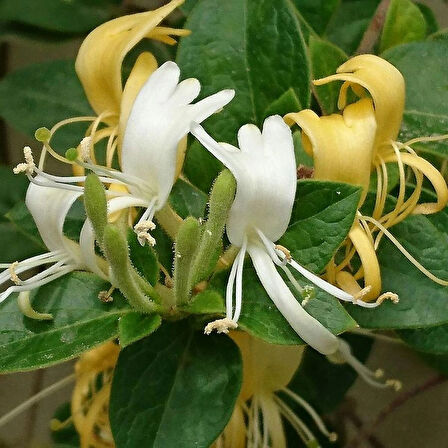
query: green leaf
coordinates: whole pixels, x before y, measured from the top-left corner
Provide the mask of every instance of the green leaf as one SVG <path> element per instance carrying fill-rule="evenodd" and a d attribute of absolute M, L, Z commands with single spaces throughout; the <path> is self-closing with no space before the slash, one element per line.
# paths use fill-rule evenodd
<path fill-rule="evenodd" d="M 202 191 L 193 185 L 181 179 L 179 179 L 175 184 L 170 195 L 169 200 L 170 203 L 176 212 L 178 214 L 183 218 L 190 216 L 198 218 L 203 216 L 206 205 L 209 197 Z"/>
<path fill-rule="evenodd" d="M 332 412 L 338 406 L 345 396 L 346 392 L 358 377 L 354 369 L 350 366 L 346 364 L 333 364 L 313 349 L 306 349 L 303 359 L 297 372 L 288 387 L 310 403 L 320 414 Z M 355 357 L 361 362 L 365 362 L 372 346 L 372 338 L 349 335 L 343 337 L 349 342 Z"/>
<path fill-rule="evenodd" d="M 290 112 L 295 112 L 301 110 L 300 102 L 292 87 L 285 92 L 277 99 L 270 104 L 265 112 L 265 116 L 275 115 L 277 114 L 282 116 Z"/>
<path fill-rule="evenodd" d="M 300 18 L 307 26 L 307 28 L 311 28 L 315 32 L 320 35 L 324 34 L 329 23 L 332 17 L 335 13 L 340 2 L 340 0 L 291 0 L 294 5 L 297 9 Z"/>
<path fill-rule="evenodd" d="M 360 189 L 352 185 L 332 182 L 309 180 L 298 181 L 296 197 L 289 226 L 286 232 L 279 242 L 291 251 L 293 258 L 308 269 L 318 273 L 323 270 L 347 235 L 354 221 L 356 211 L 360 196 Z"/>
<path fill-rule="evenodd" d="M 14 224 L 6 222 L 0 222 L 0 247 L 2 247 L 1 258 L 1 263 L 10 263 L 21 260 L 43 253 L 44 249 L 41 245 L 30 239 L 17 229 L 17 228 Z"/>
<path fill-rule="evenodd" d="M 109 284 L 92 274 L 79 272 L 67 275 L 44 286 L 32 293 L 32 303 L 34 308 L 40 312 L 53 314 L 54 319 L 50 321 L 37 321 L 24 316 L 19 310 L 14 294 L 0 305 L 0 373 L 30 370 L 49 366 L 75 357 L 83 352 L 118 336 L 118 319 L 131 310 L 118 291 L 113 294 L 113 303 L 104 304 L 98 298 L 98 292 L 109 288 Z"/>
<path fill-rule="evenodd" d="M 242 377 L 242 368 L 240 355 L 236 346 L 230 338 L 218 335 L 206 336 L 192 331 L 186 321 L 178 323 L 166 324 L 153 335 L 126 348 L 120 354 L 113 379 L 110 403 L 110 421 L 116 444 L 122 448 L 141 446 L 149 447 L 208 448 L 224 428 L 231 414 L 240 389 Z"/>
<path fill-rule="evenodd" d="M 448 41 L 448 28 L 444 28 L 432 34 L 428 37 L 428 40 L 441 41 Z"/>
<path fill-rule="evenodd" d="M 131 312 L 120 317 L 118 326 L 119 332 L 119 340 L 121 347 L 125 347 L 149 335 L 155 331 L 160 327 L 162 320 L 159 315 L 148 315 L 135 312 Z"/>
<path fill-rule="evenodd" d="M 0 190 L 0 221 L 4 221 L 8 220 L 4 216 L 16 203 L 24 199 L 29 182 L 26 177 L 13 174 L 11 167 L 0 166 L 0 178 L 2 186 Z"/>
<path fill-rule="evenodd" d="M 297 196 L 288 230 L 279 242 L 290 250 L 295 260 L 307 268 L 317 273 L 323 270 L 347 235 L 352 225 L 359 200 L 360 189 L 351 185 L 307 180 L 299 182 Z M 243 305 L 239 326 L 252 334 L 270 343 L 283 344 L 297 344 L 302 342 L 276 308 L 264 290 L 255 272 L 247 261 L 243 279 Z M 356 323 L 351 319 L 337 299 L 316 288 L 317 296 L 306 305 L 306 310 L 334 333 L 338 334 L 355 327 Z M 228 272 L 216 275 L 211 287 L 221 292 L 223 296 Z M 310 283 L 300 278 L 300 283 L 305 285 Z"/>
<path fill-rule="evenodd" d="M 187 313 L 194 314 L 221 314 L 225 312 L 224 300 L 218 292 L 208 289 L 193 297 L 191 302 L 183 308 Z"/>
<path fill-rule="evenodd" d="M 426 36 L 427 27 L 425 19 L 419 8 L 410 0 L 392 0 L 388 9 L 380 41 L 380 52 L 397 45 L 415 41 L 423 40 Z"/>
<path fill-rule="evenodd" d="M 427 27 L 427 34 L 431 34 L 436 33 L 439 29 L 439 25 L 437 19 L 433 10 L 428 6 L 422 3 L 418 2 L 415 3 L 419 9 L 425 19 Z"/>
<path fill-rule="evenodd" d="M 402 142 L 416 137 L 446 134 L 448 127 L 448 85 L 446 81 L 448 77 L 448 66 L 445 62 L 448 57 L 448 42 L 442 41 L 427 41 L 401 45 L 385 52 L 383 57 L 396 66 L 404 76 L 406 83 L 406 103 L 400 137 Z M 414 145 L 420 150 L 448 157 L 448 146 L 443 142 L 439 143 L 435 143 Z M 431 70 L 422 71 L 420 67 L 431 67 Z"/>
<path fill-rule="evenodd" d="M 361 326 L 368 328 L 394 329 L 401 328 L 417 328 L 428 327 L 448 323 L 448 309 L 446 305 L 448 298 L 448 288 L 440 286 L 422 274 L 384 237 L 378 252 L 384 291 L 391 291 L 397 293 L 400 299 L 399 304 L 394 304 L 389 301 L 374 309 L 364 309 L 354 306 L 349 306 L 349 311 Z M 424 266 L 440 278 L 448 279 L 448 268 L 446 262 L 448 258 L 448 237 L 446 224 L 444 228 L 440 227 L 441 218 L 446 223 L 448 217 L 446 209 L 435 216 L 411 216 L 401 223 L 392 228 L 391 232 L 410 253 Z"/>
<path fill-rule="evenodd" d="M 0 4 L 0 16 L 2 20 L 14 21 L 41 28 L 48 30 L 69 33 L 80 33 L 88 31 L 112 17 L 117 8 L 121 0 L 97 0 L 93 2 L 90 0 L 72 0 L 68 1 L 54 0 L 40 0 L 37 2 L 33 0 L 22 0 L 19 2 L 12 0 L 2 0 Z"/>
<path fill-rule="evenodd" d="M 33 138 L 36 129 L 42 126 L 50 127 L 66 118 L 93 114 L 74 70 L 74 61 L 51 61 L 27 66 L 10 73 L 0 81 L 0 114 L 10 125 Z M 65 126 L 57 133 L 53 141 L 54 147 L 63 151 L 71 147 L 76 147 L 84 134 L 87 125 L 77 123 Z"/>
<path fill-rule="evenodd" d="M 341 49 L 327 41 L 310 37 L 309 44 L 313 79 L 319 79 L 334 74 L 339 66 L 347 60 L 347 55 Z M 338 111 L 337 102 L 341 83 L 333 82 L 320 86 L 314 86 L 313 90 L 320 107 L 321 107 L 323 114 L 328 115 Z"/>
<path fill-rule="evenodd" d="M 260 125 L 265 117 L 264 114 L 271 103 L 291 88 L 296 95 L 302 108 L 308 107 L 310 103 L 310 73 L 308 59 L 299 21 L 295 9 L 289 0 L 228 0 L 224 2 L 217 0 L 200 1 L 188 17 L 184 27 L 192 31 L 191 36 L 181 39 L 176 60 L 181 68 L 184 77 L 197 77 L 202 82 L 202 98 L 223 88 L 232 88 L 236 90 L 236 97 L 223 110 L 220 114 L 207 120 L 205 127 L 219 141 L 236 143 L 236 134 L 239 127 L 248 122 Z M 198 143 L 194 143 L 188 151 L 184 171 L 191 182 L 203 190 L 208 192 L 214 179 L 221 168 L 220 163 L 215 160 Z"/>
<path fill-rule="evenodd" d="M 439 326 L 414 330 L 401 330 L 397 332 L 402 339 L 415 350 L 427 353 L 448 355 L 448 325 L 441 325 Z"/>
<path fill-rule="evenodd" d="M 378 5 L 381 0 L 342 0 L 338 9 L 333 16 L 327 28 L 326 37 L 349 55 L 353 54 L 361 41 L 366 30 L 370 23 Z"/>
<path fill-rule="evenodd" d="M 159 279 L 159 269 L 156 251 L 148 245 L 141 246 L 133 229 L 128 229 L 128 241 L 130 257 L 132 263 L 140 275 L 142 275 L 153 287 Z"/>

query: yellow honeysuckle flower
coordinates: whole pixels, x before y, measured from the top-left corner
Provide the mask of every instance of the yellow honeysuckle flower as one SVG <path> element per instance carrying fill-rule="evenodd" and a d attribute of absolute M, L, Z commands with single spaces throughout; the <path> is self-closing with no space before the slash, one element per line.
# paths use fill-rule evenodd
<path fill-rule="evenodd" d="M 405 84 L 403 76 L 392 64 L 377 56 L 370 54 L 366 54 L 353 57 L 339 67 L 336 74 L 314 81 L 314 85 L 322 85 L 332 81 L 343 81 L 339 97 L 338 106 L 341 110 L 347 105 L 347 89 L 351 88 L 356 96 L 363 97 L 369 94 L 373 101 L 377 126 L 374 154 L 372 161 L 378 175 L 378 183 L 383 189 L 382 195 L 384 199 L 377 203 L 373 217 L 384 224 L 386 228 L 398 223 L 411 213 L 416 214 L 430 214 L 442 210 L 448 203 L 448 189 L 445 181 L 437 169 L 424 159 L 416 154 L 410 145 L 419 142 L 447 139 L 448 136 L 428 137 L 417 138 L 405 143 L 396 142 L 401 126 L 405 101 Z M 387 192 L 387 178 L 385 174 L 385 165 L 389 162 L 397 163 L 400 171 L 400 192 L 395 210 L 383 217 L 385 199 Z M 421 190 L 422 176 L 426 177 L 431 183 L 437 195 L 437 202 L 428 204 L 417 204 Z M 416 178 L 416 193 L 411 201 L 405 201 L 405 183 L 404 166 L 409 166 Z"/>
<path fill-rule="evenodd" d="M 303 356 L 304 346 L 283 346 L 269 344 L 246 333 L 233 331 L 230 335 L 240 348 L 243 361 L 243 382 L 241 391 L 231 419 L 223 432 L 214 444 L 214 448 L 244 448 L 250 446 L 256 448 L 266 447 L 277 448 L 286 448 L 287 443 L 282 420 L 286 419 L 302 439 L 307 446 L 316 446 L 317 441 L 313 433 L 300 417 L 298 417 L 281 396 L 286 397 L 300 406 L 308 413 L 320 431 L 332 441 L 337 440 L 337 435 L 328 431 L 324 423 L 315 410 L 302 398 L 287 388 L 299 366 Z"/>
<path fill-rule="evenodd" d="M 346 182 L 363 187 L 359 208 L 363 203 L 367 193 L 372 169 L 377 173 L 377 190 L 375 206 L 371 217 L 359 213 L 345 243 L 346 254 L 343 261 L 336 266 L 333 260 L 327 268 L 327 276 L 331 283 L 336 283 L 343 289 L 363 301 L 376 301 L 371 306 L 378 306 L 386 297 L 398 302 L 397 294 L 387 293 L 381 295 L 381 277 L 379 264 L 375 252 L 384 233 L 416 267 L 434 281 L 442 285 L 448 285 L 446 281 L 439 279 L 427 270 L 405 250 L 387 229 L 401 221 L 411 213 L 434 213 L 445 207 L 448 201 L 448 190 L 445 180 L 438 170 L 414 151 L 409 145 L 417 142 L 443 139 L 448 136 L 421 138 L 404 143 L 396 142 L 400 128 L 404 109 L 405 87 L 403 75 L 392 65 L 376 55 L 360 55 L 351 59 L 339 67 L 336 74 L 313 82 L 318 86 L 331 81 L 343 81 L 340 92 L 338 106 L 343 112 L 320 118 L 310 110 L 287 114 L 284 120 L 290 125 L 297 123 L 302 129 L 302 140 L 304 148 L 314 160 L 314 178 L 319 179 Z M 389 186 L 386 163 L 398 164 L 400 184 L 396 205 L 392 211 L 384 213 Z M 424 176 L 430 181 L 437 195 L 437 202 L 418 205 Z M 406 184 L 405 165 L 415 174 L 416 188 L 406 200 Z M 346 270 L 356 252 L 361 259 L 361 268 L 353 275 Z M 347 106 L 347 93 L 349 88 L 361 99 Z M 364 289 L 357 283 L 364 277 Z"/>

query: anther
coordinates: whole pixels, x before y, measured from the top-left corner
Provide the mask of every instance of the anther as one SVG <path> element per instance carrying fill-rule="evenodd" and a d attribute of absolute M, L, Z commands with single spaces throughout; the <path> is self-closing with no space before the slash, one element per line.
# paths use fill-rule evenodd
<path fill-rule="evenodd" d="M 222 318 L 224 319 L 219 319 L 209 323 L 205 328 L 204 330 L 204 334 L 209 335 L 215 330 L 218 334 L 228 334 L 230 329 L 231 330 L 238 328 L 238 324 L 232 320 L 228 318 Z"/>
<path fill-rule="evenodd" d="M 370 284 L 362 289 L 357 293 L 353 295 L 353 296 L 355 300 L 361 300 L 371 291 L 372 287 Z"/>
<path fill-rule="evenodd" d="M 292 257 L 290 252 L 288 249 L 281 245 L 275 245 L 275 249 L 279 250 L 280 251 L 284 254 L 286 259 L 288 262 L 291 261 Z"/>
<path fill-rule="evenodd" d="M 134 231 L 136 232 L 139 243 L 143 246 L 146 242 L 151 246 L 155 246 L 156 242 L 155 238 L 150 235 L 149 231 L 153 230 L 157 227 L 153 222 L 149 220 L 145 220 L 137 223 L 134 227 Z"/>
<path fill-rule="evenodd" d="M 338 439 L 338 434 L 334 432 L 331 432 L 328 436 L 329 441 L 333 443 L 337 441 Z"/>
<path fill-rule="evenodd" d="M 387 292 L 380 295 L 377 300 L 377 303 L 380 304 L 385 300 L 389 299 L 390 300 L 395 304 L 397 304 L 399 301 L 399 297 L 396 293 L 388 292 Z"/>
<path fill-rule="evenodd" d="M 105 303 L 109 303 L 113 301 L 113 297 L 111 295 L 115 289 L 115 288 L 113 285 L 109 290 L 105 291 L 107 290 L 100 291 L 98 294 L 98 298 L 101 302 Z"/>
<path fill-rule="evenodd" d="M 388 386 L 393 387 L 396 392 L 400 391 L 402 389 L 402 385 L 401 381 L 393 379 L 389 379 L 391 380 L 387 380 L 385 384 Z"/>
<path fill-rule="evenodd" d="M 30 175 L 32 175 L 35 169 L 35 165 L 34 160 L 31 149 L 28 145 L 23 148 L 24 157 L 25 159 L 25 163 L 19 163 L 13 170 L 14 174 L 18 174 L 24 172 Z"/>
<path fill-rule="evenodd" d="M 12 282 L 13 281 L 16 285 L 20 285 L 22 283 L 15 270 L 19 264 L 18 260 L 14 262 L 9 265 L 10 278 Z"/>
<path fill-rule="evenodd" d="M 88 162 L 90 159 L 90 153 L 92 138 L 88 136 L 82 139 L 80 143 L 81 155 L 81 157 L 84 162 Z"/>
<path fill-rule="evenodd" d="M 384 376 L 384 370 L 380 368 L 378 368 L 375 372 L 374 374 L 375 378 L 380 378 Z"/>

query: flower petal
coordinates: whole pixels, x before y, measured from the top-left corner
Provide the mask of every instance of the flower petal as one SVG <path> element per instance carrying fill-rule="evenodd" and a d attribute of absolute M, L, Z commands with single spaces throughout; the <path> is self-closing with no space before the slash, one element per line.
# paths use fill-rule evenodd
<path fill-rule="evenodd" d="M 93 30 L 82 43 L 76 61 L 76 70 L 91 105 L 98 115 L 106 111 L 119 114 L 122 89 L 121 70 L 124 57 L 137 43 L 151 33 L 151 37 L 156 35 L 156 26 L 170 13 L 185 0 L 173 0 L 169 3 L 155 10 L 136 14 L 123 16 L 105 23 Z M 167 32 L 163 27 L 159 33 L 164 36 Z"/>
<path fill-rule="evenodd" d="M 348 82 L 352 85 L 358 85 L 366 89 L 370 94 L 373 100 L 375 107 L 375 114 L 378 127 L 375 142 L 375 151 L 383 144 L 396 139 L 400 130 L 405 101 L 405 84 L 404 79 L 400 72 L 391 64 L 385 60 L 377 56 L 369 54 L 365 54 L 351 58 L 337 69 L 337 74 L 321 79 L 314 81 L 314 85 L 322 85 L 332 81 L 340 80 Z M 346 105 L 344 100 L 339 106 L 342 109 Z M 355 92 L 359 93 L 359 89 L 355 88 Z M 344 88 L 348 87 L 347 83 Z"/>
<path fill-rule="evenodd" d="M 26 205 L 32 215 L 41 236 L 47 248 L 51 251 L 63 250 L 71 255 L 75 260 L 79 260 L 79 252 L 74 248 L 78 246 L 66 237 L 63 232 L 63 228 L 66 217 L 70 209 L 74 203 L 82 194 L 82 192 L 69 191 L 56 188 L 40 186 L 30 182 L 26 196 Z M 46 184 L 51 182 L 40 175 L 35 178 L 40 182 Z"/>

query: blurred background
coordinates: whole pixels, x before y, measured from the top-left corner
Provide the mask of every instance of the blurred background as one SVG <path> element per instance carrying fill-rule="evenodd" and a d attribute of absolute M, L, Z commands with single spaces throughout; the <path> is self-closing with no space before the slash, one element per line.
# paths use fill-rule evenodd
<path fill-rule="evenodd" d="M 384 390 L 373 389 L 360 380 L 356 381 L 338 411 L 327 417 L 339 428 L 345 428 L 348 435 L 347 439 L 352 441 L 349 448 L 443 448 L 448 447 L 448 381 L 436 371 L 426 365 L 417 355 L 406 348 L 403 344 L 387 340 L 376 340 L 367 365 L 373 367 L 382 367 L 390 378 L 399 378 L 403 383 L 403 392 L 396 394 L 388 389 Z M 0 428 L 0 447 L 35 448 L 50 447 L 49 423 L 56 408 L 70 398 L 71 388 L 67 388 L 53 395 L 19 416 L 5 427 Z M 82 38 L 62 39 L 58 41 L 44 42 L 18 38 L 9 38 L 2 41 L 1 26 L 2 17 L 0 15 L 0 78 L 8 72 L 33 63 L 55 59 L 75 58 Z M 73 361 L 60 366 L 34 372 L 0 376 L 0 415 L 4 414 L 40 390 L 72 372 Z M 13 166 L 22 160 L 22 146 L 32 145 L 34 141 L 0 121 L 0 164 Z M 433 8 L 441 28 L 448 27 L 448 3 L 442 0 L 420 0 Z M 152 9 L 163 2 L 140 0 L 138 6 Z M 132 2 L 124 0 L 124 7 Z"/>

